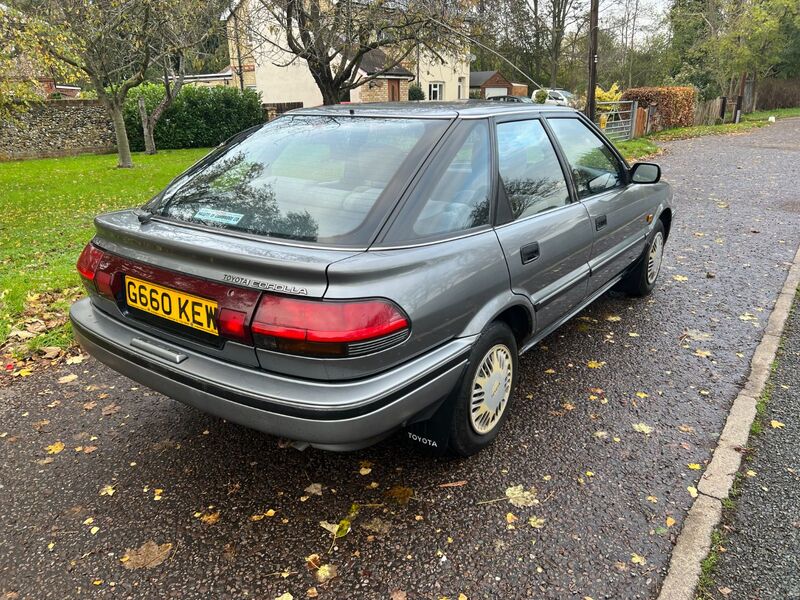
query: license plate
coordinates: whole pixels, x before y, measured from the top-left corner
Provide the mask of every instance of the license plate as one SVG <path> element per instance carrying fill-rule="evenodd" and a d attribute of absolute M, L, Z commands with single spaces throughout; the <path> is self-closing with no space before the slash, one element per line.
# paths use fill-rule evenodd
<path fill-rule="evenodd" d="M 216 302 L 141 280 L 130 276 L 126 276 L 125 283 L 126 297 L 128 305 L 143 311 L 210 334 L 218 335 L 215 318 L 218 306 Z"/>

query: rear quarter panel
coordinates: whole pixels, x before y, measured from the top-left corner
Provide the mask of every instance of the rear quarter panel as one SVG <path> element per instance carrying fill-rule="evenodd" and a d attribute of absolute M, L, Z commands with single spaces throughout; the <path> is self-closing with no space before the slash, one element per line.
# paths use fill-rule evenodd
<path fill-rule="evenodd" d="M 325 299 L 380 297 L 391 299 L 406 312 L 411 322 L 411 335 L 404 343 L 386 351 L 345 361 L 329 361 L 328 373 L 331 378 L 361 376 L 384 369 L 413 357 L 456 337 L 479 334 L 486 323 L 511 303 L 517 303 L 521 300 L 511 292 L 508 271 L 495 231 L 488 230 L 469 236 L 424 246 L 390 249 L 374 249 L 332 264 L 328 271 L 329 284 Z"/>

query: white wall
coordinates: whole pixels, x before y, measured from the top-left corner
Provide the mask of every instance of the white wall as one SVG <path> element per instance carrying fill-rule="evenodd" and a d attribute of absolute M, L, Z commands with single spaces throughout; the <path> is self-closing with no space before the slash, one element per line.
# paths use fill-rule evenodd
<path fill-rule="evenodd" d="M 442 64 L 439 58 L 429 53 L 423 51 L 420 56 L 419 73 L 419 83 L 427 99 L 429 99 L 429 84 L 433 82 L 444 82 L 444 94 L 442 101 L 458 100 L 458 83 L 459 77 L 463 78 L 461 94 L 461 100 L 469 97 L 469 81 L 470 65 L 467 52 L 460 56 L 455 57 L 446 64 Z"/>

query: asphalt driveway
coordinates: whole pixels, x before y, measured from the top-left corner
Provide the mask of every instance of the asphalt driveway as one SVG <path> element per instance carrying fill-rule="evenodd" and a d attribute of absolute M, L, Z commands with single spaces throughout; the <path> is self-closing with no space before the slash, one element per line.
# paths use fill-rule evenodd
<path fill-rule="evenodd" d="M 652 296 L 637 301 L 610 293 L 523 358 L 520 388 L 505 430 L 494 447 L 467 461 L 428 457 L 397 436 L 373 448 L 350 454 L 332 454 L 310 449 L 301 452 L 267 436 L 207 416 L 147 390 L 91 360 L 37 373 L 0 389 L 0 598 L 133 597 L 230 598 L 306 598 L 483 598 L 651 598 L 657 594 L 696 485 L 741 383 L 800 239 L 800 122 L 793 119 L 744 135 L 672 142 L 658 161 L 674 187 L 679 210 L 667 248 L 660 284 Z M 348 518 L 350 531 L 336 540 L 319 522 L 337 523 Z M 517 484 L 536 491 L 512 504 L 505 492 Z"/>

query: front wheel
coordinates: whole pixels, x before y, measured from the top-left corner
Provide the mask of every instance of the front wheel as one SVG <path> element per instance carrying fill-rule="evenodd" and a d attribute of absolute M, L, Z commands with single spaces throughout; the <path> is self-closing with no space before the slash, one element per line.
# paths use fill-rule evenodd
<path fill-rule="evenodd" d="M 648 295 L 655 287 L 662 263 L 665 238 L 665 232 L 663 224 L 659 219 L 654 227 L 643 255 L 633 269 L 620 283 L 620 288 L 630 295 L 641 297 Z"/>
<path fill-rule="evenodd" d="M 505 323 L 495 322 L 488 326 L 481 335 L 472 350 L 469 365 L 456 395 L 450 434 L 450 448 L 455 453 L 465 457 L 476 453 L 493 442 L 506 419 L 517 380 L 518 367 L 517 344 L 511 330 Z"/>

